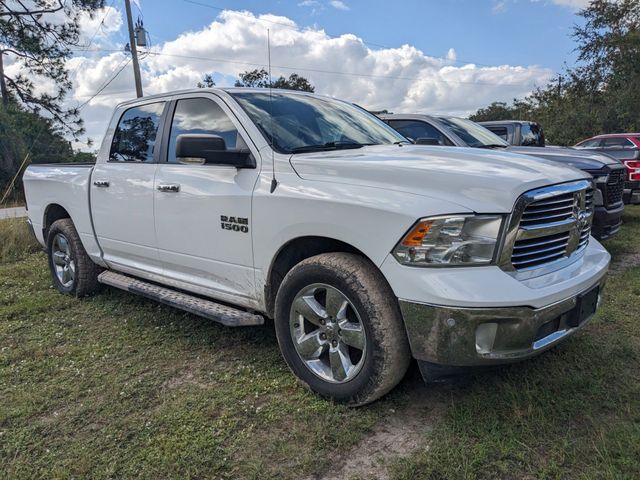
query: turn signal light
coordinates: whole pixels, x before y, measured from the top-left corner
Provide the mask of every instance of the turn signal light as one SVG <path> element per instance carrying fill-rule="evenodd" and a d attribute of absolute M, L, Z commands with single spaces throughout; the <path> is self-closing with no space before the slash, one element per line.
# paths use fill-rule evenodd
<path fill-rule="evenodd" d="M 416 247 L 421 246 L 424 238 L 428 233 L 434 221 L 421 221 L 406 235 L 401 244 L 407 247 Z"/>

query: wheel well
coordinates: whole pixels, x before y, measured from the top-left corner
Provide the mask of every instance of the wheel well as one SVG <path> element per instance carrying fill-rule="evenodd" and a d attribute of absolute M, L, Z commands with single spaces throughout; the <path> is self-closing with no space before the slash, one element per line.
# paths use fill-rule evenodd
<path fill-rule="evenodd" d="M 344 242 L 330 238 L 313 236 L 307 236 L 294 239 L 285 244 L 279 251 L 272 263 L 265 287 L 265 298 L 267 314 L 272 318 L 274 314 L 274 308 L 276 295 L 283 280 L 287 273 L 297 264 L 306 259 L 319 254 L 341 252 L 354 253 L 362 256 L 366 258 L 366 255 L 356 248 Z"/>
<path fill-rule="evenodd" d="M 61 219 L 66 218 L 71 218 L 69 214 L 66 209 L 61 206 L 57 204 L 52 204 L 46 207 L 44 216 L 43 227 L 43 236 L 46 243 L 49 229 L 54 222 Z"/>

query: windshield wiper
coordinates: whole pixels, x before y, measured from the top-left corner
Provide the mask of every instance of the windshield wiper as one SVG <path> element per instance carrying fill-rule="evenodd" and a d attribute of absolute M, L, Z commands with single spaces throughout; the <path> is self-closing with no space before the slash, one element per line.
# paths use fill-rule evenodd
<path fill-rule="evenodd" d="M 509 145 L 497 144 L 484 144 L 480 145 L 474 146 L 474 148 L 484 148 L 488 149 L 499 148 L 507 148 L 508 146 Z"/>
<path fill-rule="evenodd" d="M 357 143 L 353 142 L 328 142 L 324 144 L 309 145 L 293 148 L 289 151 L 292 153 L 302 153 L 319 151 L 323 151 L 343 149 L 355 149 L 360 148 L 368 144 Z"/>

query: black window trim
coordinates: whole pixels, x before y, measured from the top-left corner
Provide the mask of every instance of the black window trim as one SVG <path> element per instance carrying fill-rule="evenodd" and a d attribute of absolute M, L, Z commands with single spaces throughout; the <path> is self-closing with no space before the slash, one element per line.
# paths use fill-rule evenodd
<path fill-rule="evenodd" d="M 106 163 L 123 164 L 131 165 L 136 164 L 159 164 L 160 152 L 162 148 L 156 148 L 158 144 L 157 139 L 161 138 L 160 144 L 162 144 L 164 137 L 163 133 L 168 107 L 170 103 L 170 99 L 161 99 L 155 98 L 145 102 L 141 102 L 124 106 L 124 107 L 115 124 L 114 130 L 109 147 L 109 151 Z M 143 162 L 136 161 L 126 162 L 118 160 L 111 160 L 111 154 L 116 132 L 125 113 L 132 109 L 156 103 L 160 103 L 164 104 L 162 113 L 161 113 L 156 134 L 156 141 L 154 145 L 153 155 L 153 159 L 151 162 L 141 161 Z"/>

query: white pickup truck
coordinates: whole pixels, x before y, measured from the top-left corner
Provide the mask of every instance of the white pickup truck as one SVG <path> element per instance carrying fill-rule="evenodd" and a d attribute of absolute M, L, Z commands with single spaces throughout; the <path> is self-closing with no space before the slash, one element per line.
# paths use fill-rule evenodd
<path fill-rule="evenodd" d="M 29 219 L 37 240 L 46 248 L 54 284 L 60 292 L 81 297 L 96 292 L 101 283 L 124 289 L 232 326 L 258 325 L 273 318 L 280 348 L 290 369 L 306 386 L 326 398 L 353 405 L 368 403 L 392 389 L 402 378 L 413 356 L 427 379 L 448 373 L 450 368 L 489 365 L 528 358 L 552 346 L 584 325 L 597 307 L 611 256 L 589 235 L 593 211 L 593 185 L 587 174 L 572 168 L 502 152 L 462 148 L 413 145 L 383 122 L 353 104 L 302 92 L 237 89 L 200 89 L 138 99 L 116 107 L 95 165 L 59 164 L 29 166 L 24 176 Z"/>

